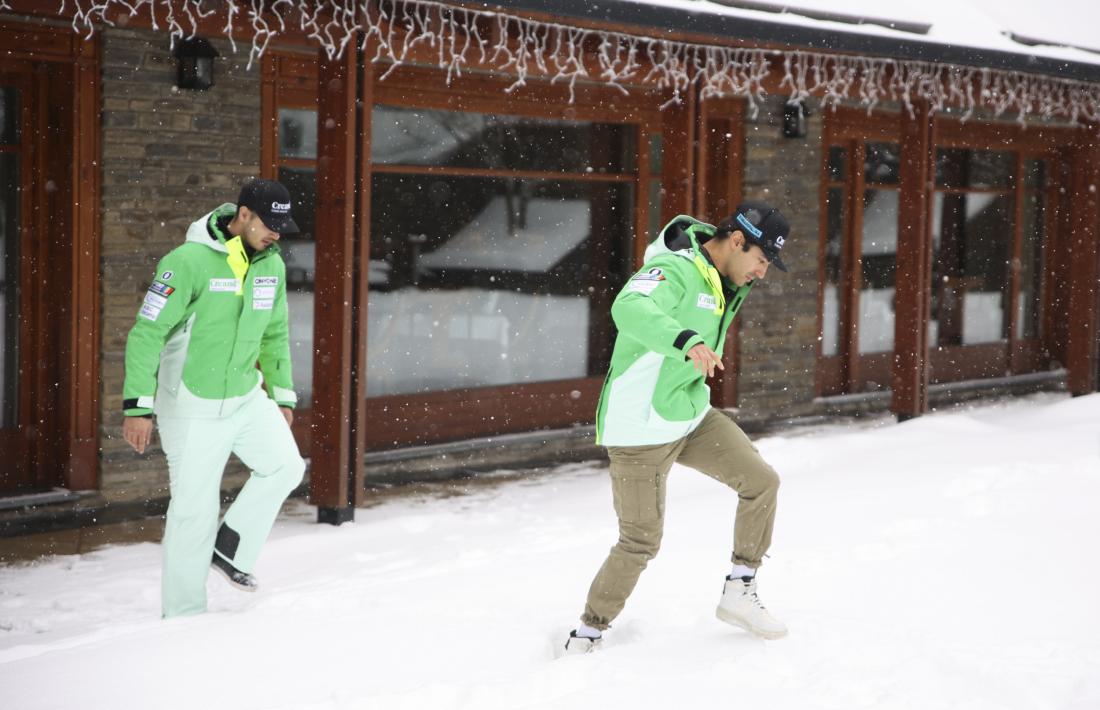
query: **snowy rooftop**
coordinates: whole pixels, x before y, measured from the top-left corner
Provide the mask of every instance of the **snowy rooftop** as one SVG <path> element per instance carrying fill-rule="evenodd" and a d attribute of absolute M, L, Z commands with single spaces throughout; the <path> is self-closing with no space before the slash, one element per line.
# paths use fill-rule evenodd
<path fill-rule="evenodd" d="M 1006 3 L 1001 0 L 922 0 L 918 3 L 884 2 L 872 0 L 608 0 L 594 4 L 578 0 L 498 0 L 497 5 L 532 9 L 553 4 L 563 14 L 714 34 L 724 34 L 738 38 L 809 46 L 821 50 L 861 51 L 887 56 L 962 64 L 998 66 L 998 55 L 1015 56 L 1019 69 L 1057 75 L 1060 67 L 1075 79 L 1100 80 L 1100 41 L 1094 29 L 1100 25 L 1100 4 L 1092 0 L 1050 0 L 1046 2 Z"/>

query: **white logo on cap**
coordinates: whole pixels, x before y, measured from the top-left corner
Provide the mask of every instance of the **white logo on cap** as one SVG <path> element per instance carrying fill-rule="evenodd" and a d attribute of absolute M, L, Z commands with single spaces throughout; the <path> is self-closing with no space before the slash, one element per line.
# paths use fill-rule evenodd
<path fill-rule="evenodd" d="M 781 248 L 784 246 L 785 240 L 783 236 L 777 236 L 775 239 L 775 243 L 777 247 Z"/>
<path fill-rule="evenodd" d="M 291 203 L 272 202 L 271 205 L 272 210 L 276 212 L 288 212 L 291 207 Z"/>

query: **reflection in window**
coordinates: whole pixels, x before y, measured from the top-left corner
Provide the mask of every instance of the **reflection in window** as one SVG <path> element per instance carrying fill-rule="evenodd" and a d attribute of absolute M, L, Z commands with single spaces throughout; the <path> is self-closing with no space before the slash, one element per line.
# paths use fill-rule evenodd
<path fill-rule="evenodd" d="M 864 196 L 861 247 L 862 278 L 859 300 L 859 352 L 863 354 L 893 351 L 895 319 L 895 286 L 898 216 L 898 192 L 894 190 L 866 190 Z"/>
<path fill-rule="evenodd" d="M 20 153 L 0 153 L 0 428 L 15 426 L 18 391 L 17 364 L 18 359 L 19 291 L 18 287 L 19 265 L 19 208 L 20 186 L 19 163 Z M 6 97 L 0 96 L 0 106 L 6 102 Z"/>
<path fill-rule="evenodd" d="M 1025 160 L 1025 183 L 1023 211 L 1020 281 L 1017 304 L 1015 338 L 1040 338 L 1040 317 L 1042 298 L 1042 278 L 1044 269 L 1043 246 L 1046 230 L 1045 181 L 1046 169 L 1044 160 Z"/>
<path fill-rule="evenodd" d="M 279 156 L 283 158 L 316 159 L 317 155 L 317 112 L 313 109 L 294 109 L 280 108 L 279 113 L 279 131 L 278 135 L 279 149 Z"/>
<path fill-rule="evenodd" d="M 867 184 L 886 185 L 897 185 L 899 181 L 900 161 L 900 150 L 897 143 L 867 143 L 865 147 L 864 176 Z"/>
<path fill-rule="evenodd" d="M 634 131 L 627 126 L 584 122 L 378 105 L 374 107 L 371 125 L 371 160 L 376 164 L 458 167 L 573 173 L 627 173 L 635 170 Z"/>
<path fill-rule="evenodd" d="M 1009 290 L 1009 261 L 1012 249 L 1014 195 L 1008 190 L 1014 182 L 1015 160 L 1012 152 L 942 148 L 937 151 L 936 168 L 937 189 L 934 201 L 933 229 L 932 314 L 929 326 L 929 343 L 934 346 L 953 346 L 997 342 L 1007 337 L 1006 307 Z"/>
<path fill-rule="evenodd" d="M 827 224 L 824 269 L 825 273 L 821 353 L 825 356 L 832 356 L 838 354 L 839 344 L 840 301 L 842 251 L 845 227 L 844 216 L 844 190 L 840 188 L 828 188 L 827 193 Z"/>
<path fill-rule="evenodd" d="M 368 319 L 367 396 L 374 396 L 585 377 L 603 373 L 610 355 L 609 302 L 627 276 L 634 197 L 631 183 L 560 181 L 499 177 L 459 177 L 418 174 L 375 173 L 372 183 L 371 246 Z"/>

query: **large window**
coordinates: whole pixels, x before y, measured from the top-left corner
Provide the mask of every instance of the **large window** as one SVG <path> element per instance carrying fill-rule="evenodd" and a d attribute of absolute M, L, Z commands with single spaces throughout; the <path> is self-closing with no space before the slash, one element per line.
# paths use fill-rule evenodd
<path fill-rule="evenodd" d="M 1006 306 L 1009 296 L 1009 272 L 1013 235 L 1015 153 L 1005 151 L 970 150 L 963 148 L 942 148 L 937 150 L 933 224 L 932 315 L 929 325 L 930 346 L 970 345 L 1000 341 L 1007 338 Z"/>
<path fill-rule="evenodd" d="M 609 300 L 628 276 L 635 215 L 636 131 L 630 126 L 616 124 L 377 105 L 372 114 L 371 253 L 369 276 L 367 395 L 372 397 L 602 376 L 609 360 L 611 339 Z"/>
<path fill-rule="evenodd" d="M 945 121 L 938 124 L 933 183 L 929 184 L 931 272 L 928 286 L 931 304 L 927 327 L 932 382 L 943 382 L 1040 370 L 1050 360 L 1043 333 L 1047 242 L 1053 225 L 1051 201 L 1057 197 L 1057 186 L 1052 183 L 1058 137 L 1001 126 L 974 126 Z M 820 394 L 856 393 L 889 387 L 895 347 L 899 202 L 899 173 L 905 146 L 898 144 L 899 118 L 887 116 L 868 117 L 841 111 L 841 120 L 827 122 L 823 157 L 820 337 L 817 389 Z"/>

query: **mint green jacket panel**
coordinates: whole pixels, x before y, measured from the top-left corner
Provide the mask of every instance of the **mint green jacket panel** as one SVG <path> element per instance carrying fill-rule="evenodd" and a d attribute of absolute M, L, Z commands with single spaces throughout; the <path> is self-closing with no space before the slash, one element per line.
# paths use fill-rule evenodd
<path fill-rule="evenodd" d="M 225 236 L 216 230 L 217 240 L 211 238 L 206 226 L 236 209 L 229 203 L 192 224 L 185 243 L 162 258 L 127 342 L 124 405 L 126 415 L 142 415 L 154 410 L 164 416 L 225 416 L 231 413 L 260 382 L 259 362 L 269 396 L 282 406 L 294 406 L 296 400 L 292 385 L 285 286 L 285 266 L 275 245 L 254 255 L 245 272 L 236 274 L 229 264 Z"/>
<path fill-rule="evenodd" d="M 723 294 L 717 294 L 699 267 L 713 269 L 708 261 L 695 262 L 699 252 L 696 234 L 709 239 L 715 228 L 688 217 L 677 217 L 647 251 L 646 263 L 618 295 L 612 307 L 612 317 L 619 331 L 597 413 L 597 443 L 607 446 L 633 446 L 663 444 L 688 435 L 698 424 L 710 408 L 710 390 L 703 376 L 686 357 L 687 350 L 702 342 L 721 354 L 730 324 L 752 285 L 738 287 L 722 279 Z M 671 251 L 665 244 L 666 231 L 679 223 L 680 241 L 691 246 Z"/>

